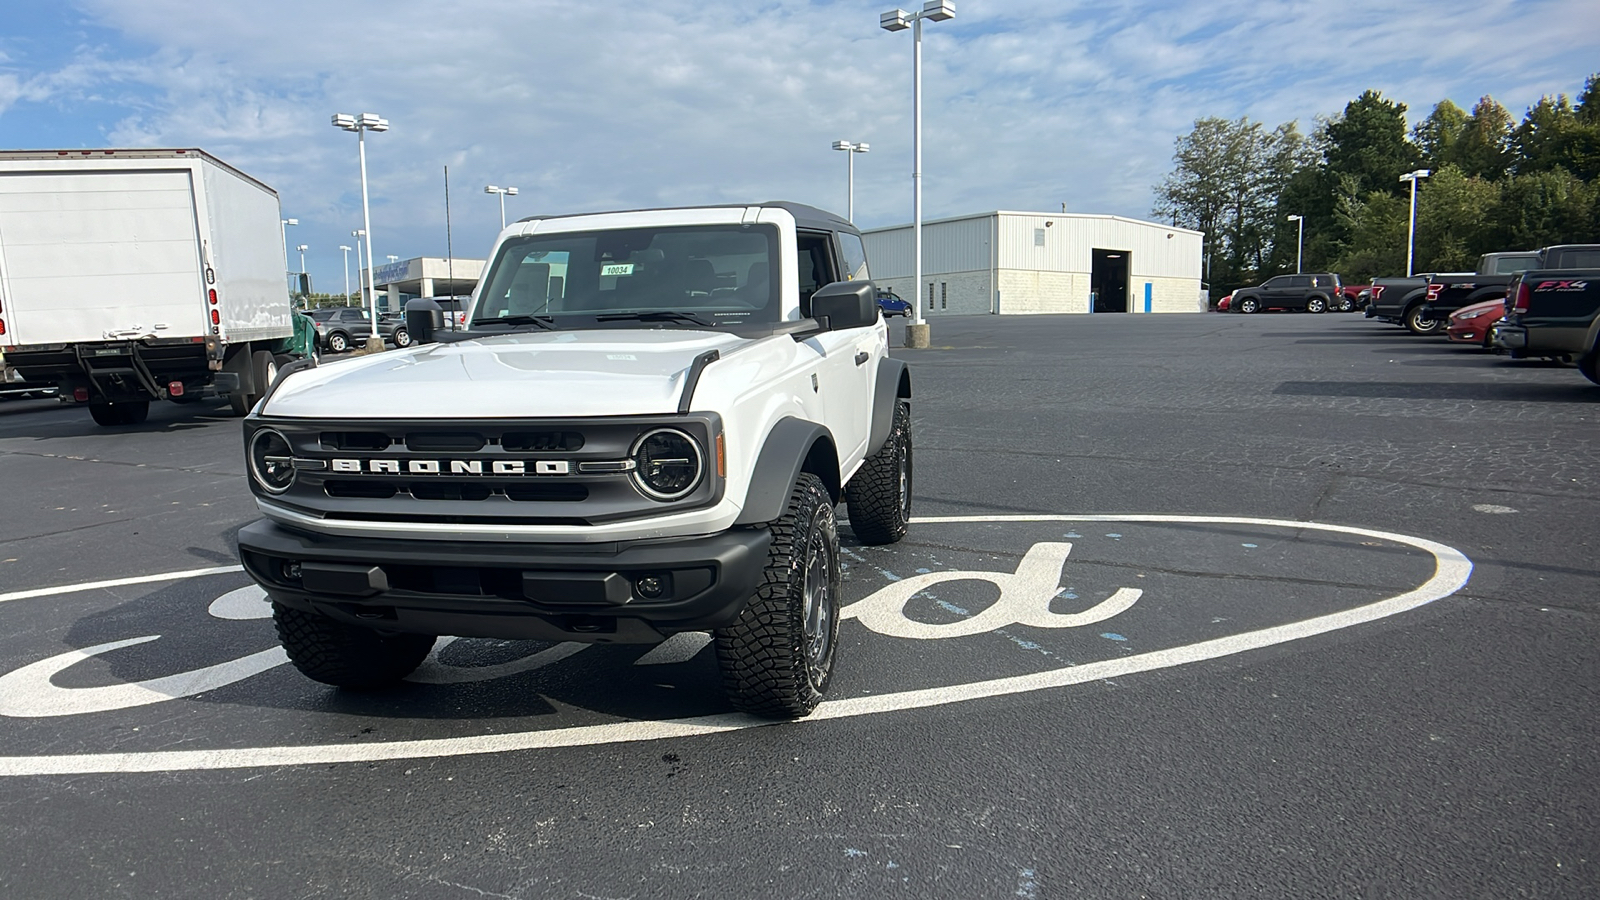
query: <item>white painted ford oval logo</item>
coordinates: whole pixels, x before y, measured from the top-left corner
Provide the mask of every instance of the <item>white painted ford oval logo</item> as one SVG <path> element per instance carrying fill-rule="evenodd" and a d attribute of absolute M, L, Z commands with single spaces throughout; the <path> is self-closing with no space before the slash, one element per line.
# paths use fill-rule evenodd
<path fill-rule="evenodd" d="M 1346 526 L 1258 518 L 1163 515 L 922 517 L 903 544 L 885 548 L 850 547 L 839 667 L 829 699 L 801 723 L 942 706 L 998 696 L 1040 692 L 1230 656 L 1373 622 L 1451 595 L 1467 582 L 1473 566 L 1458 550 L 1421 538 Z M 128 628 L 127 607 L 117 607 L 122 636 L 17 664 L 0 674 L 0 738 L 9 756 L 0 757 L 0 775 L 192 770 L 439 757 L 686 737 L 771 724 L 716 710 L 722 705 L 707 667 L 707 635 L 684 634 L 655 647 L 532 646 L 505 658 L 505 642 L 441 641 L 402 691 L 462 691 L 475 682 L 518 677 L 530 702 L 580 681 L 594 691 L 585 701 L 562 695 L 561 712 L 547 708 L 516 731 L 459 735 L 474 717 L 469 706 L 449 728 L 430 731 L 427 718 L 385 719 L 379 711 L 348 713 L 410 731 L 394 739 L 294 745 L 273 740 L 252 703 L 278 717 L 299 715 L 288 693 L 312 709 L 330 690 L 292 674 L 265 621 L 271 611 L 259 589 L 251 585 L 221 591 L 162 633 Z M 149 709 L 144 747 L 124 740 L 117 751 L 26 753 L 30 722 L 51 721 L 39 745 L 55 748 L 76 722 L 139 714 Z M 257 650 L 179 670 L 159 652 L 199 628 L 258 629 Z M 225 688 L 240 728 L 253 728 L 251 746 L 238 746 L 235 727 L 195 741 L 193 724 L 181 733 L 191 749 L 169 750 L 177 700 L 196 703 Z M 172 591 L 189 579 L 233 577 L 237 567 L 1 594 L 0 604 L 23 603 L 116 585 L 169 582 Z M 72 672 L 86 661 L 131 658 L 138 660 L 115 670 L 122 681 L 86 686 Z M 564 666 L 601 667 L 580 680 L 564 675 Z M 694 691 L 676 689 L 671 671 L 693 683 Z"/>

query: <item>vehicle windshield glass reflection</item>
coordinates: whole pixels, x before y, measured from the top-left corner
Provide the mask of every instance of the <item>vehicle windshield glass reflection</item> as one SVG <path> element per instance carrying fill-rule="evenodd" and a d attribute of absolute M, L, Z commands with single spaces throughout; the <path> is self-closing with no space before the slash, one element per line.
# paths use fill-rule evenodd
<path fill-rule="evenodd" d="M 487 330 L 526 322 L 530 316 L 553 322 L 557 328 L 592 327 L 638 327 L 641 321 L 660 326 L 705 328 L 780 321 L 781 303 L 772 275 L 777 269 L 778 235 L 774 227 L 729 225 L 636 229 L 527 236 L 505 242 L 485 280 L 470 326 Z"/>

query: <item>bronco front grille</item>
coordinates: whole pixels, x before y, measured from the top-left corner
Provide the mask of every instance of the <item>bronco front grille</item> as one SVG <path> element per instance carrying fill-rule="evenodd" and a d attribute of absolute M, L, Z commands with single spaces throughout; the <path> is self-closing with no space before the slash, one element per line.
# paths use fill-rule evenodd
<path fill-rule="evenodd" d="M 258 428 L 272 427 L 290 443 L 296 480 L 283 492 L 270 499 L 332 520 L 485 525 L 590 524 L 660 515 L 709 506 L 720 500 L 724 481 L 712 470 L 688 497 L 670 503 L 652 499 L 635 486 L 630 459 L 638 439 L 653 430 L 667 425 L 691 433 L 709 453 L 722 426 L 714 415 L 562 420 L 482 420 L 412 421 L 248 419 L 245 443 Z M 252 490 L 262 491 L 252 478 Z"/>

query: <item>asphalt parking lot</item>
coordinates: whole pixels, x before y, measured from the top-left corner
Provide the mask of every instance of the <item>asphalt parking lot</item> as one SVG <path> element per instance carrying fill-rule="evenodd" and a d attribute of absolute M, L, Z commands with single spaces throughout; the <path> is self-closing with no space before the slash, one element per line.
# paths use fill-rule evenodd
<path fill-rule="evenodd" d="M 845 540 L 847 607 L 834 693 L 810 721 L 763 727 L 727 711 L 705 645 L 683 635 L 655 649 L 469 640 L 445 642 L 403 687 L 344 694 L 307 681 L 282 662 L 264 603 L 236 567 L 231 535 L 253 518 L 235 420 L 221 407 L 156 405 L 145 425 L 102 430 L 82 411 L 40 400 L 0 401 L 0 896 L 15 897 L 1239 897 L 1591 897 L 1600 890 L 1596 528 L 1600 518 L 1600 391 L 1569 366 L 1498 359 L 1347 314 L 939 318 L 930 351 L 902 351 L 915 376 L 916 523 L 904 544 L 879 549 Z"/>

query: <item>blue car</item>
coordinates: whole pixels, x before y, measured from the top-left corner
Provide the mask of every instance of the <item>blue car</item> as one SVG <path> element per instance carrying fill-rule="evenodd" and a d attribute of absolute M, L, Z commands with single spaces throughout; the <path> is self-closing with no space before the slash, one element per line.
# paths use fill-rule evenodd
<path fill-rule="evenodd" d="M 891 291 L 885 290 L 877 293 L 877 303 L 884 317 L 901 316 L 909 317 L 911 312 L 911 306 L 909 302 L 903 299 Z"/>

